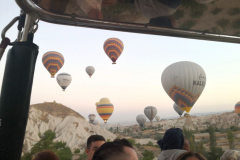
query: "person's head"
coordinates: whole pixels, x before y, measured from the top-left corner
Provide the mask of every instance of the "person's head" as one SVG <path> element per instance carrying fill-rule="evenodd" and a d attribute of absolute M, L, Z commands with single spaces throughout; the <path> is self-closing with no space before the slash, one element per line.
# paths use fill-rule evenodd
<path fill-rule="evenodd" d="M 105 138 L 103 136 L 99 135 L 93 135 L 89 137 L 87 141 L 87 147 L 85 151 L 88 157 L 88 160 L 91 160 L 95 151 L 102 145 L 105 143 Z"/>
<path fill-rule="evenodd" d="M 188 151 L 190 150 L 190 146 L 187 140 L 184 136 L 182 132 L 184 132 L 179 128 L 170 128 L 172 129 L 168 129 L 165 133 L 163 138 L 157 142 L 161 149 L 162 150 L 180 149 L 183 149 Z"/>
<path fill-rule="evenodd" d="M 200 154 L 196 153 L 189 151 L 191 152 L 186 152 L 180 155 L 177 159 L 178 160 L 207 160 L 205 157 Z"/>
<path fill-rule="evenodd" d="M 227 150 L 227 152 L 226 150 L 222 156 L 221 156 L 220 160 L 240 160 L 240 151 L 234 150 Z"/>
<path fill-rule="evenodd" d="M 136 153 L 133 149 L 132 145 L 125 139 L 117 139 L 112 142 L 107 142 L 104 144 L 95 152 L 92 160 L 138 160 L 137 154 Z"/>
<path fill-rule="evenodd" d="M 151 18 L 149 22 L 150 25 L 155 26 L 167 28 L 173 28 L 173 19 L 169 17 L 165 16 L 163 17 Z"/>
<path fill-rule="evenodd" d="M 32 160 L 60 160 L 58 156 L 52 151 L 48 150 L 44 151 L 42 151 L 38 153 L 32 157 Z"/>
<path fill-rule="evenodd" d="M 102 3 L 102 7 L 107 7 L 115 5 L 117 2 L 117 0 L 103 0 Z"/>

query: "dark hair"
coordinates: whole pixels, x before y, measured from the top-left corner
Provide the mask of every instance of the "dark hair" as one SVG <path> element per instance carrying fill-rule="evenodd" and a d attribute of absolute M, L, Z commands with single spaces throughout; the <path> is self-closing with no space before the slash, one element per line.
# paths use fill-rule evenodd
<path fill-rule="evenodd" d="M 124 147 L 128 147 L 133 148 L 133 147 L 129 142 L 128 140 L 124 139 L 116 139 L 112 142 L 107 142 L 104 144 L 95 152 L 93 157 L 92 160 L 113 160 L 111 159 L 117 160 L 119 158 L 120 160 L 123 155 L 125 158 L 129 155 L 124 151 Z"/>
<path fill-rule="evenodd" d="M 205 157 L 198 153 L 196 153 L 189 151 L 190 152 L 186 152 L 180 155 L 177 159 L 178 160 L 185 160 L 190 157 L 195 157 L 199 159 L 200 160 L 207 160 Z"/>
<path fill-rule="evenodd" d="M 171 21 L 169 17 L 156 17 L 158 18 L 154 18 L 150 19 L 149 24 L 153 26 L 157 26 L 167 28 L 173 28 L 172 22 Z"/>
<path fill-rule="evenodd" d="M 162 139 L 157 142 L 161 149 L 162 150 L 179 149 L 183 149 L 184 143 L 184 138 L 182 129 L 178 128 L 171 128 L 167 130 L 164 135 Z"/>
<path fill-rule="evenodd" d="M 105 142 L 106 141 L 104 137 L 100 135 L 91 135 L 87 140 L 87 149 L 90 149 L 92 142 L 100 141 L 104 141 Z"/>
<path fill-rule="evenodd" d="M 60 160 L 58 156 L 52 151 L 48 150 L 44 151 L 42 151 L 38 153 L 32 157 L 32 160 Z"/>

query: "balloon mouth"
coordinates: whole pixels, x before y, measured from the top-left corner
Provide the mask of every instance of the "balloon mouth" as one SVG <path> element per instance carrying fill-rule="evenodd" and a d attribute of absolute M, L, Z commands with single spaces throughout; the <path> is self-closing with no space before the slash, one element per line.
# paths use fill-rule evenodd
<path fill-rule="evenodd" d="M 89 75 L 91 79 L 91 77 L 93 75 Z"/>
<path fill-rule="evenodd" d="M 187 107 L 182 110 L 186 111 L 188 113 L 189 113 L 192 107 Z"/>
<path fill-rule="evenodd" d="M 65 89 L 61 90 L 65 92 Z"/>

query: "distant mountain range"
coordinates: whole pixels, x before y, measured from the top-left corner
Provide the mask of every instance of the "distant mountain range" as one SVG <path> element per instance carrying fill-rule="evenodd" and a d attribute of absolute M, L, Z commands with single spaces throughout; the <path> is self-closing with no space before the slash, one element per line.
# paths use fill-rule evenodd
<path fill-rule="evenodd" d="M 203 113 L 197 113 L 189 114 L 192 116 L 202 116 L 206 115 L 219 114 L 228 112 L 232 112 L 232 110 L 228 110 L 228 111 L 211 112 Z M 135 121 L 121 121 L 119 122 L 108 122 L 108 124 L 119 124 L 124 126 L 128 126 L 133 125 L 138 123 Z M 164 119 L 176 119 L 180 117 L 178 116 L 173 116 L 175 117 L 171 117 L 163 118 Z"/>

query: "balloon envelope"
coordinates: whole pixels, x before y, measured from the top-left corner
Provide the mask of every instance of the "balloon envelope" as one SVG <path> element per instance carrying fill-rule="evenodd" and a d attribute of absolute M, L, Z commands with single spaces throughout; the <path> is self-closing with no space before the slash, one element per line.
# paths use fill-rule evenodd
<path fill-rule="evenodd" d="M 184 112 L 175 102 L 173 106 L 173 107 L 176 112 L 181 116 Z"/>
<path fill-rule="evenodd" d="M 155 118 L 158 122 L 160 120 L 160 116 L 155 116 Z"/>
<path fill-rule="evenodd" d="M 240 115 L 240 100 L 235 106 L 235 111 L 238 115 L 239 117 Z"/>
<path fill-rule="evenodd" d="M 118 59 L 122 52 L 124 47 L 123 43 L 120 39 L 114 38 L 110 38 L 106 40 L 104 44 L 104 48 L 103 46 L 105 52 L 110 59 L 112 60 L 113 64 L 117 64 L 115 63 L 117 59 Z"/>
<path fill-rule="evenodd" d="M 96 103 L 97 108 L 96 108 L 98 113 L 102 119 L 103 119 L 106 124 L 108 120 L 112 114 L 114 110 L 114 107 L 112 103 L 109 102 L 111 101 L 107 98 L 103 98 L 101 99 L 100 100 L 100 101 Z"/>
<path fill-rule="evenodd" d="M 56 78 L 58 83 L 63 90 L 64 92 L 65 90 L 71 82 L 72 80 L 72 78 L 70 74 L 66 73 L 62 73 L 58 74 L 57 78 Z"/>
<path fill-rule="evenodd" d="M 42 62 L 45 67 L 49 72 L 50 73 L 52 78 L 54 78 L 54 75 L 60 70 L 64 63 L 64 59 L 63 55 L 57 52 L 51 51 L 52 52 L 48 52 L 44 54 L 42 58 Z"/>
<path fill-rule="evenodd" d="M 146 116 L 142 114 L 140 116 L 139 114 L 136 118 L 137 121 L 140 126 L 143 127 L 147 120 Z"/>
<path fill-rule="evenodd" d="M 96 114 L 91 114 L 87 117 L 89 118 L 89 122 L 93 123 L 93 121 L 94 121 L 96 116 L 94 115 Z"/>
<path fill-rule="evenodd" d="M 145 108 L 144 111 L 145 114 L 148 119 L 152 122 L 152 121 L 156 115 L 157 113 L 157 109 L 153 106 L 149 106 Z"/>
<path fill-rule="evenodd" d="M 204 89 L 206 82 L 206 75 L 202 67 L 195 63 L 186 61 L 182 61 L 184 62 L 179 62 L 172 64 L 169 66 L 163 71 L 161 79 L 163 87 L 166 92 L 173 101 L 183 110 L 187 112 L 189 112 L 193 106 L 200 96 L 202 92 Z"/>
<path fill-rule="evenodd" d="M 94 120 L 92 123 L 95 125 L 99 125 L 99 124 L 98 120 Z"/>
<path fill-rule="evenodd" d="M 95 68 L 92 66 L 88 66 L 86 69 L 87 74 L 91 77 L 95 71 Z"/>

